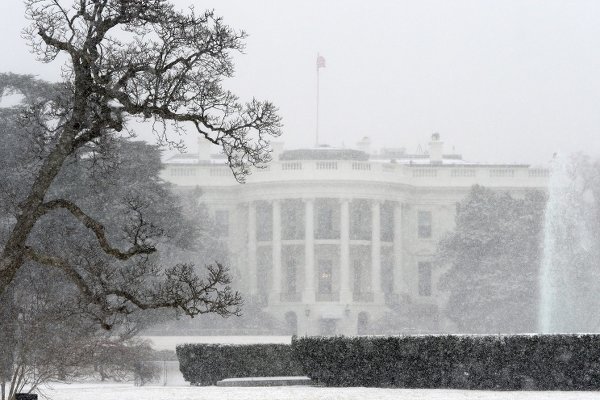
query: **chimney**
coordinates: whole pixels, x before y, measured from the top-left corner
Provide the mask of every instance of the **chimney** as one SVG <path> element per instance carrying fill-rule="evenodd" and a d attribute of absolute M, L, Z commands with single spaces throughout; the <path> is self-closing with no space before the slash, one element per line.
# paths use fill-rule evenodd
<path fill-rule="evenodd" d="M 366 154 L 370 154 L 371 149 L 371 141 L 369 137 L 365 136 L 358 142 L 357 141 L 357 146 L 358 150 L 360 150 L 366 153 Z"/>
<path fill-rule="evenodd" d="M 443 143 L 440 139 L 439 133 L 433 133 L 431 137 L 431 141 L 429 143 L 429 156 L 431 164 L 442 164 L 443 152 Z"/>
<path fill-rule="evenodd" d="M 209 163 L 211 159 L 211 152 L 213 145 L 212 143 L 207 140 L 204 136 L 200 136 L 198 139 L 198 160 L 202 163 Z"/>
<path fill-rule="evenodd" d="M 279 161 L 279 156 L 283 153 L 284 147 L 284 142 L 271 142 L 272 151 L 271 156 L 272 156 L 272 160 L 276 162 Z"/>

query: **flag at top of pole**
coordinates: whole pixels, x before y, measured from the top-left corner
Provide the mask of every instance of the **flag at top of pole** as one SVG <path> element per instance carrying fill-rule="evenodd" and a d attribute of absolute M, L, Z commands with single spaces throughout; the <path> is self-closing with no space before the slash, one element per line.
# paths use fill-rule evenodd
<path fill-rule="evenodd" d="M 318 54 L 316 63 L 317 69 L 326 67 L 326 62 L 324 57 Z"/>

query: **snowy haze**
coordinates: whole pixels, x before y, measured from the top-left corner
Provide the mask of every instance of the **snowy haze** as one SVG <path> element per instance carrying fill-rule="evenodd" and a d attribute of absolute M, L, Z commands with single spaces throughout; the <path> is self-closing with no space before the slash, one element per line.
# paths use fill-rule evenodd
<path fill-rule="evenodd" d="M 424 147 L 432 132 L 440 132 L 449 152 L 453 147 L 469 161 L 546 163 L 554 152 L 565 153 L 583 151 L 600 154 L 600 80 L 598 76 L 600 69 L 600 1 L 387 1 L 327 0 L 285 1 L 211 0 L 203 1 L 175 0 L 176 7 L 214 8 L 231 26 L 248 32 L 246 54 L 236 58 L 237 74 L 227 85 L 243 98 L 269 99 L 277 105 L 284 120 L 284 140 L 287 147 L 313 146 L 315 139 L 316 57 L 318 52 L 325 57 L 327 65 L 321 72 L 321 143 L 351 146 L 363 136 L 371 136 L 375 148 L 405 146 L 410 152 L 420 144 Z M 22 2 L 4 0 L 0 3 L 1 49 L 0 70 L 36 74 L 47 80 L 57 80 L 60 75 L 60 63 L 44 65 L 34 60 L 19 32 L 26 24 Z M 191 135 L 187 140 L 190 150 L 195 151 L 195 138 Z"/>
<path fill-rule="evenodd" d="M 0 365 L 13 363 L 13 352 L 26 361 L 58 352 L 64 342 L 77 342 L 80 325 L 115 320 L 113 332 L 140 329 L 154 352 L 131 340 L 132 358 L 106 340 L 109 356 L 99 362 L 85 352 L 71 374 L 65 375 L 66 356 L 44 361 L 65 379 L 90 378 L 73 386 L 58 384 L 47 393 L 55 399 L 171 398 L 360 399 L 567 399 L 573 392 L 518 392 L 420 391 L 355 388 L 170 388 L 99 385 L 90 381 L 114 360 L 116 380 L 136 376 L 138 383 L 153 375 L 143 362 L 156 358 L 166 386 L 184 384 L 173 350 L 182 343 L 289 344 L 293 335 L 441 334 L 600 332 L 600 268 L 600 0 L 409 0 L 169 0 L 178 8 L 212 9 L 232 28 L 248 32 L 244 54 L 233 54 L 236 74 L 223 85 L 243 100 L 271 100 L 280 110 L 286 149 L 325 145 L 352 148 L 364 137 L 371 138 L 371 162 L 363 152 L 328 150 L 288 152 L 275 167 L 256 174 L 247 186 L 235 186 L 227 168 L 204 154 L 171 159 L 160 176 L 162 152 L 139 142 L 107 140 L 84 150 L 49 134 L 46 142 L 13 115 L 0 119 L 4 142 L 0 151 L 0 218 L 0 245 L 19 267 L 27 260 L 31 278 L 22 292 L 39 295 L 31 301 L 42 306 L 25 319 L 21 311 L 0 313 Z M 60 81 L 64 56 L 51 64 L 37 62 L 21 32 L 28 25 L 23 0 L 0 0 L 0 73 L 32 74 L 49 81 Z M 230 283 L 213 277 L 222 265 L 231 267 L 231 290 L 242 290 L 243 299 L 226 287 L 221 301 L 201 300 L 197 310 L 187 298 Z M 469 387 L 494 387 L 487 384 L 470 386 L 469 368 L 452 360 L 454 370 L 440 379 Z M 503 376 L 518 377 L 523 388 L 552 386 L 498 364 Z M 209 312 L 197 319 L 137 310 L 177 305 L 187 314 Z M 572 347 L 547 359 L 570 366 L 569 359 L 592 359 Z M 85 318 L 55 318 L 54 308 L 41 307 L 59 300 L 63 315 L 85 306 Z M 25 311 L 29 299 L 16 290 L 0 302 Z M 56 142 L 59 155 L 72 148 L 74 162 L 50 155 L 41 169 L 37 163 Z M 218 266 L 199 284 L 193 273 L 212 261 Z M 87 247 L 87 240 L 124 263 L 111 263 Z M 150 126 L 132 122 L 140 138 L 154 142 Z M 197 135 L 192 131 L 183 139 L 190 152 L 197 152 Z M 40 269 L 42 263 L 54 265 L 53 273 L 66 272 L 61 282 Z M 80 343 L 104 338 L 86 326 Z M 231 313 L 240 305 L 242 314 L 222 319 L 218 302 Z M 548 168 L 505 167 L 493 164 L 539 164 Z M 315 141 L 318 91 L 320 95 L 319 141 Z M 262 165 L 262 158 L 246 151 L 243 158 Z M 84 299 L 66 307 L 76 294 L 76 282 Z M 442 156 L 438 132 L 446 153 L 462 154 L 463 158 Z M 131 243 L 131 250 L 107 250 L 107 241 L 120 248 Z M 429 157 L 412 157 L 418 148 L 430 151 Z M 317 69 L 317 54 L 325 58 L 326 67 Z M 465 357 L 484 372 L 487 364 Z M 382 147 L 407 150 L 375 154 Z M 75 120 L 68 132 L 87 127 Z M 38 247 L 57 257 L 36 256 Z M 260 127 L 278 125 L 258 117 Z M 112 126 L 119 121 L 117 111 L 110 113 Z M 0 105 L 17 103 L 16 94 Z M 559 381 L 568 375 L 543 375 Z M 83 143 L 84 133 L 69 140 Z M 60 197 L 82 206 L 79 211 Z M 192 186 L 206 181 L 202 192 Z M 166 377 L 174 369 L 177 382 Z M 58 207 L 72 212 L 59 216 Z M 589 377 L 588 370 L 571 371 Z"/>

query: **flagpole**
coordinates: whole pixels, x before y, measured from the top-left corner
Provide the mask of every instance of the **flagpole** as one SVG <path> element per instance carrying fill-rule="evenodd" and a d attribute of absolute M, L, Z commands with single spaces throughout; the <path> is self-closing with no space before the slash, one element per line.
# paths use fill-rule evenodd
<path fill-rule="evenodd" d="M 316 132 L 315 147 L 319 147 L 319 88 L 320 90 L 319 72 L 320 68 L 318 62 L 317 63 L 316 67 L 317 73 L 317 81 L 316 102 Z M 318 53 L 317 60 L 318 60 L 320 56 Z"/>
<path fill-rule="evenodd" d="M 319 112 L 320 82 L 319 77 L 320 79 L 320 69 L 325 67 L 325 59 L 318 52 L 316 63 L 317 75 L 316 108 L 316 119 L 315 146 L 318 147 L 319 145 Z"/>

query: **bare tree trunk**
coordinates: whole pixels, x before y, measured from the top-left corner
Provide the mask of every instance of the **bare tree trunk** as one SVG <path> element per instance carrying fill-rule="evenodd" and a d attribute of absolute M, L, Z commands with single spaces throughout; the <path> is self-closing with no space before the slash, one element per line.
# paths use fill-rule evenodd
<path fill-rule="evenodd" d="M 50 186 L 58 174 L 67 157 L 72 153 L 72 147 L 73 137 L 75 133 L 73 130 L 66 129 L 57 145 L 49 155 L 43 164 L 31 189 L 28 196 L 20 206 L 20 212 L 17 216 L 17 220 L 9 235 L 8 239 L 0 256 L 0 294 L 2 294 L 13 279 L 16 273 L 24 262 L 27 239 L 39 217 L 40 207 Z"/>

